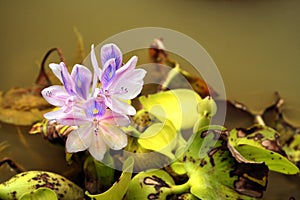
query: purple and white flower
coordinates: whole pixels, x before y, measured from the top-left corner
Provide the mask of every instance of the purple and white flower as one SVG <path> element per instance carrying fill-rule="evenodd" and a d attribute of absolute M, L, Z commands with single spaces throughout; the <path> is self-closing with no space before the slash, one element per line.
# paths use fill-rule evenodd
<path fill-rule="evenodd" d="M 44 114 L 45 118 L 50 119 L 54 119 L 59 123 L 65 125 L 75 126 L 79 127 L 68 135 L 66 143 L 66 150 L 71 153 L 88 150 L 93 157 L 98 160 L 102 160 L 104 155 L 108 148 L 119 150 L 123 148 L 127 145 L 127 135 L 122 131 L 121 127 L 130 125 L 130 121 L 127 115 L 134 115 L 136 111 L 133 106 L 125 102 L 136 97 L 141 91 L 143 85 L 143 81 L 146 71 L 142 69 L 135 69 L 138 57 L 134 56 L 122 67 L 122 55 L 120 49 L 114 44 L 103 45 L 101 52 L 101 60 L 103 68 L 99 69 L 93 46 L 91 50 L 91 58 L 94 71 L 94 76 L 86 66 L 75 64 L 70 75 L 66 66 L 62 61 L 60 64 L 50 64 L 50 68 L 64 86 L 56 85 L 45 88 L 42 92 L 43 97 L 51 104 L 60 109 Z M 101 88 L 97 87 L 99 80 L 101 84 Z"/>
<path fill-rule="evenodd" d="M 55 119 L 69 112 L 74 109 L 80 108 L 80 106 L 84 101 L 88 99 L 89 95 L 89 90 L 91 83 L 92 78 L 92 74 L 89 69 L 84 66 L 78 64 L 74 65 L 74 66 L 72 71 L 70 75 L 66 66 L 62 61 L 60 64 L 50 64 L 50 67 L 59 80 L 62 82 L 63 86 L 58 85 L 54 85 L 44 89 L 41 93 L 44 98 L 51 104 L 61 108 L 57 110 L 52 112 L 50 112 L 45 114 L 45 118 L 50 119 Z"/>
<path fill-rule="evenodd" d="M 66 142 L 66 146 L 67 152 L 73 153 L 79 151 L 88 150 L 93 157 L 97 160 L 102 160 L 104 155 L 108 148 L 119 150 L 123 148 L 127 145 L 127 137 L 125 133 L 121 130 L 120 126 L 128 126 L 130 122 L 129 118 L 123 114 L 115 113 L 110 110 L 106 110 L 106 108 L 94 99 L 90 99 L 90 100 L 86 102 L 84 112 L 79 112 L 73 113 L 68 117 L 64 118 L 61 122 L 67 125 L 79 125 L 79 128 L 73 131 L 69 134 Z"/>
<path fill-rule="evenodd" d="M 100 54 L 102 66 L 102 70 L 98 67 L 98 63 L 95 54 L 93 45 L 91 51 L 91 58 L 94 70 L 102 85 L 101 89 L 95 90 L 100 98 L 104 98 L 105 104 L 113 111 L 118 113 L 122 113 L 130 115 L 135 115 L 136 111 L 134 107 L 127 103 L 129 99 L 130 100 L 134 98 L 141 92 L 143 84 L 143 79 L 146 73 L 145 69 L 135 69 L 137 62 L 137 57 L 133 56 L 127 63 L 122 66 L 122 54 L 119 48 L 114 44 L 106 44 L 101 48 L 101 52 Z"/>

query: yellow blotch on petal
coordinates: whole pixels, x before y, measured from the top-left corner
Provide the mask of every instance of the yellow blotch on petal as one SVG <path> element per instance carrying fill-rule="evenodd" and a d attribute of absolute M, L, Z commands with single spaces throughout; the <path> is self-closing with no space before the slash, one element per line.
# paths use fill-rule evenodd
<path fill-rule="evenodd" d="M 95 107 L 93 110 L 93 114 L 95 115 L 99 113 L 99 112 Z"/>

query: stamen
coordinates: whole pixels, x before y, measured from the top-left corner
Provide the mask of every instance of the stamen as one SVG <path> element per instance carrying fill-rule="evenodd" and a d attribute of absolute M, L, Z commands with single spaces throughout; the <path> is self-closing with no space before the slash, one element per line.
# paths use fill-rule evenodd
<path fill-rule="evenodd" d="M 128 89 L 127 88 L 121 87 L 122 92 L 127 93 L 128 93 Z"/>
<path fill-rule="evenodd" d="M 98 121 L 95 117 L 93 120 L 94 128 L 94 134 L 97 135 L 99 130 L 98 123 Z"/>
<path fill-rule="evenodd" d="M 52 91 L 46 91 L 46 96 L 51 97 L 52 95 Z"/>

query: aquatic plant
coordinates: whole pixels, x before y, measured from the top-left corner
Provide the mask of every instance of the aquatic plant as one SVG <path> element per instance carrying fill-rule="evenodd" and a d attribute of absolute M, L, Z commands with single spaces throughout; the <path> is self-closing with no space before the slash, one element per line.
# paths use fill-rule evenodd
<path fill-rule="evenodd" d="M 91 48 L 91 58 L 93 73 L 86 67 L 80 64 L 75 64 L 70 75 L 64 62 L 57 64 L 50 64 L 50 68 L 62 84 L 48 87 L 42 90 L 43 97 L 56 108 L 45 115 L 45 120 L 34 125 L 30 133 L 43 132 L 44 137 L 53 143 L 53 138 L 60 138 L 64 143 L 67 153 L 67 161 L 77 161 L 83 166 L 84 180 L 81 179 L 80 187 L 62 176 L 54 173 L 39 171 L 32 171 L 20 173 L 0 185 L 0 199 L 90 199 L 104 200 L 111 199 L 188 199 L 192 200 L 201 199 L 207 200 L 222 199 L 261 199 L 267 187 L 269 170 L 285 174 L 299 174 L 299 168 L 294 164 L 299 162 L 299 138 L 295 128 L 281 120 L 274 127 L 265 122 L 263 117 L 253 115 L 244 108 L 243 112 L 254 119 L 258 118 L 251 127 L 240 127 L 230 128 L 215 123 L 214 119 L 219 112 L 215 97 L 218 93 L 209 94 L 210 87 L 198 77 L 191 75 L 186 71 L 182 70 L 177 62 L 170 59 L 158 39 L 150 48 L 151 57 L 158 63 L 173 66 L 155 94 L 141 94 L 146 73 L 145 69 L 136 69 L 137 57 L 133 56 L 124 65 L 121 50 L 114 44 L 106 44 L 100 50 L 101 68 L 99 67 L 93 44 Z M 181 74 L 191 83 L 192 89 L 179 88 L 166 90 L 176 74 Z M 227 105 L 238 108 L 242 104 L 228 101 Z M 278 100 L 269 110 L 278 109 Z M 287 133 L 277 127 L 289 128 Z"/>
<path fill-rule="evenodd" d="M 96 160 L 101 161 L 108 147 L 117 150 L 124 148 L 127 144 L 127 138 L 125 134 L 118 126 L 128 126 L 130 122 L 126 114 L 135 115 L 135 108 L 123 101 L 133 99 L 140 93 L 143 83 L 143 78 L 146 72 L 142 69 L 135 69 L 137 57 L 132 57 L 122 68 L 122 56 L 121 52 L 117 46 L 113 44 L 107 44 L 102 47 L 101 52 L 101 58 L 103 69 L 101 70 L 98 66 L 97 60 L 92 45 L 91 57 L 94 69 L 94 76 L 87 67 L 78 64 L 74 65 L 71 75 L 68 73 L 66 65 L 63 62 L 59 64 L 50 64 L 50 68 L 64 86 L 55 85 L 45 88 L 42 92 L 43 97 L 51 104 L 60 108 L 44 115 L 49 120 L 53 119 L 63 125 L 78 126 L 78 129 L 73 130 L 67 137 L 66 146 L 67 152 L 72 153 L 85 150 L 87 149 Z M 99 77 L 101 87 L 97 87 Z"/>

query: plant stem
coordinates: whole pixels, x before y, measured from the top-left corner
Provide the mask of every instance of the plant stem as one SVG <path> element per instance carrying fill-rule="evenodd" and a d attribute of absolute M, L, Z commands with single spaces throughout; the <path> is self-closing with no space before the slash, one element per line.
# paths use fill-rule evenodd
<path fill-rule="evenodd" d="M 191 186 L 189 179 L 186 183 L 179 185 L 174 185 L 169 188 L 166 187 L 161 189 L 162 191 L 163 196 L 166 197 L 169 195 L 174 194 L 181 194 L 189 190 Z"/>

